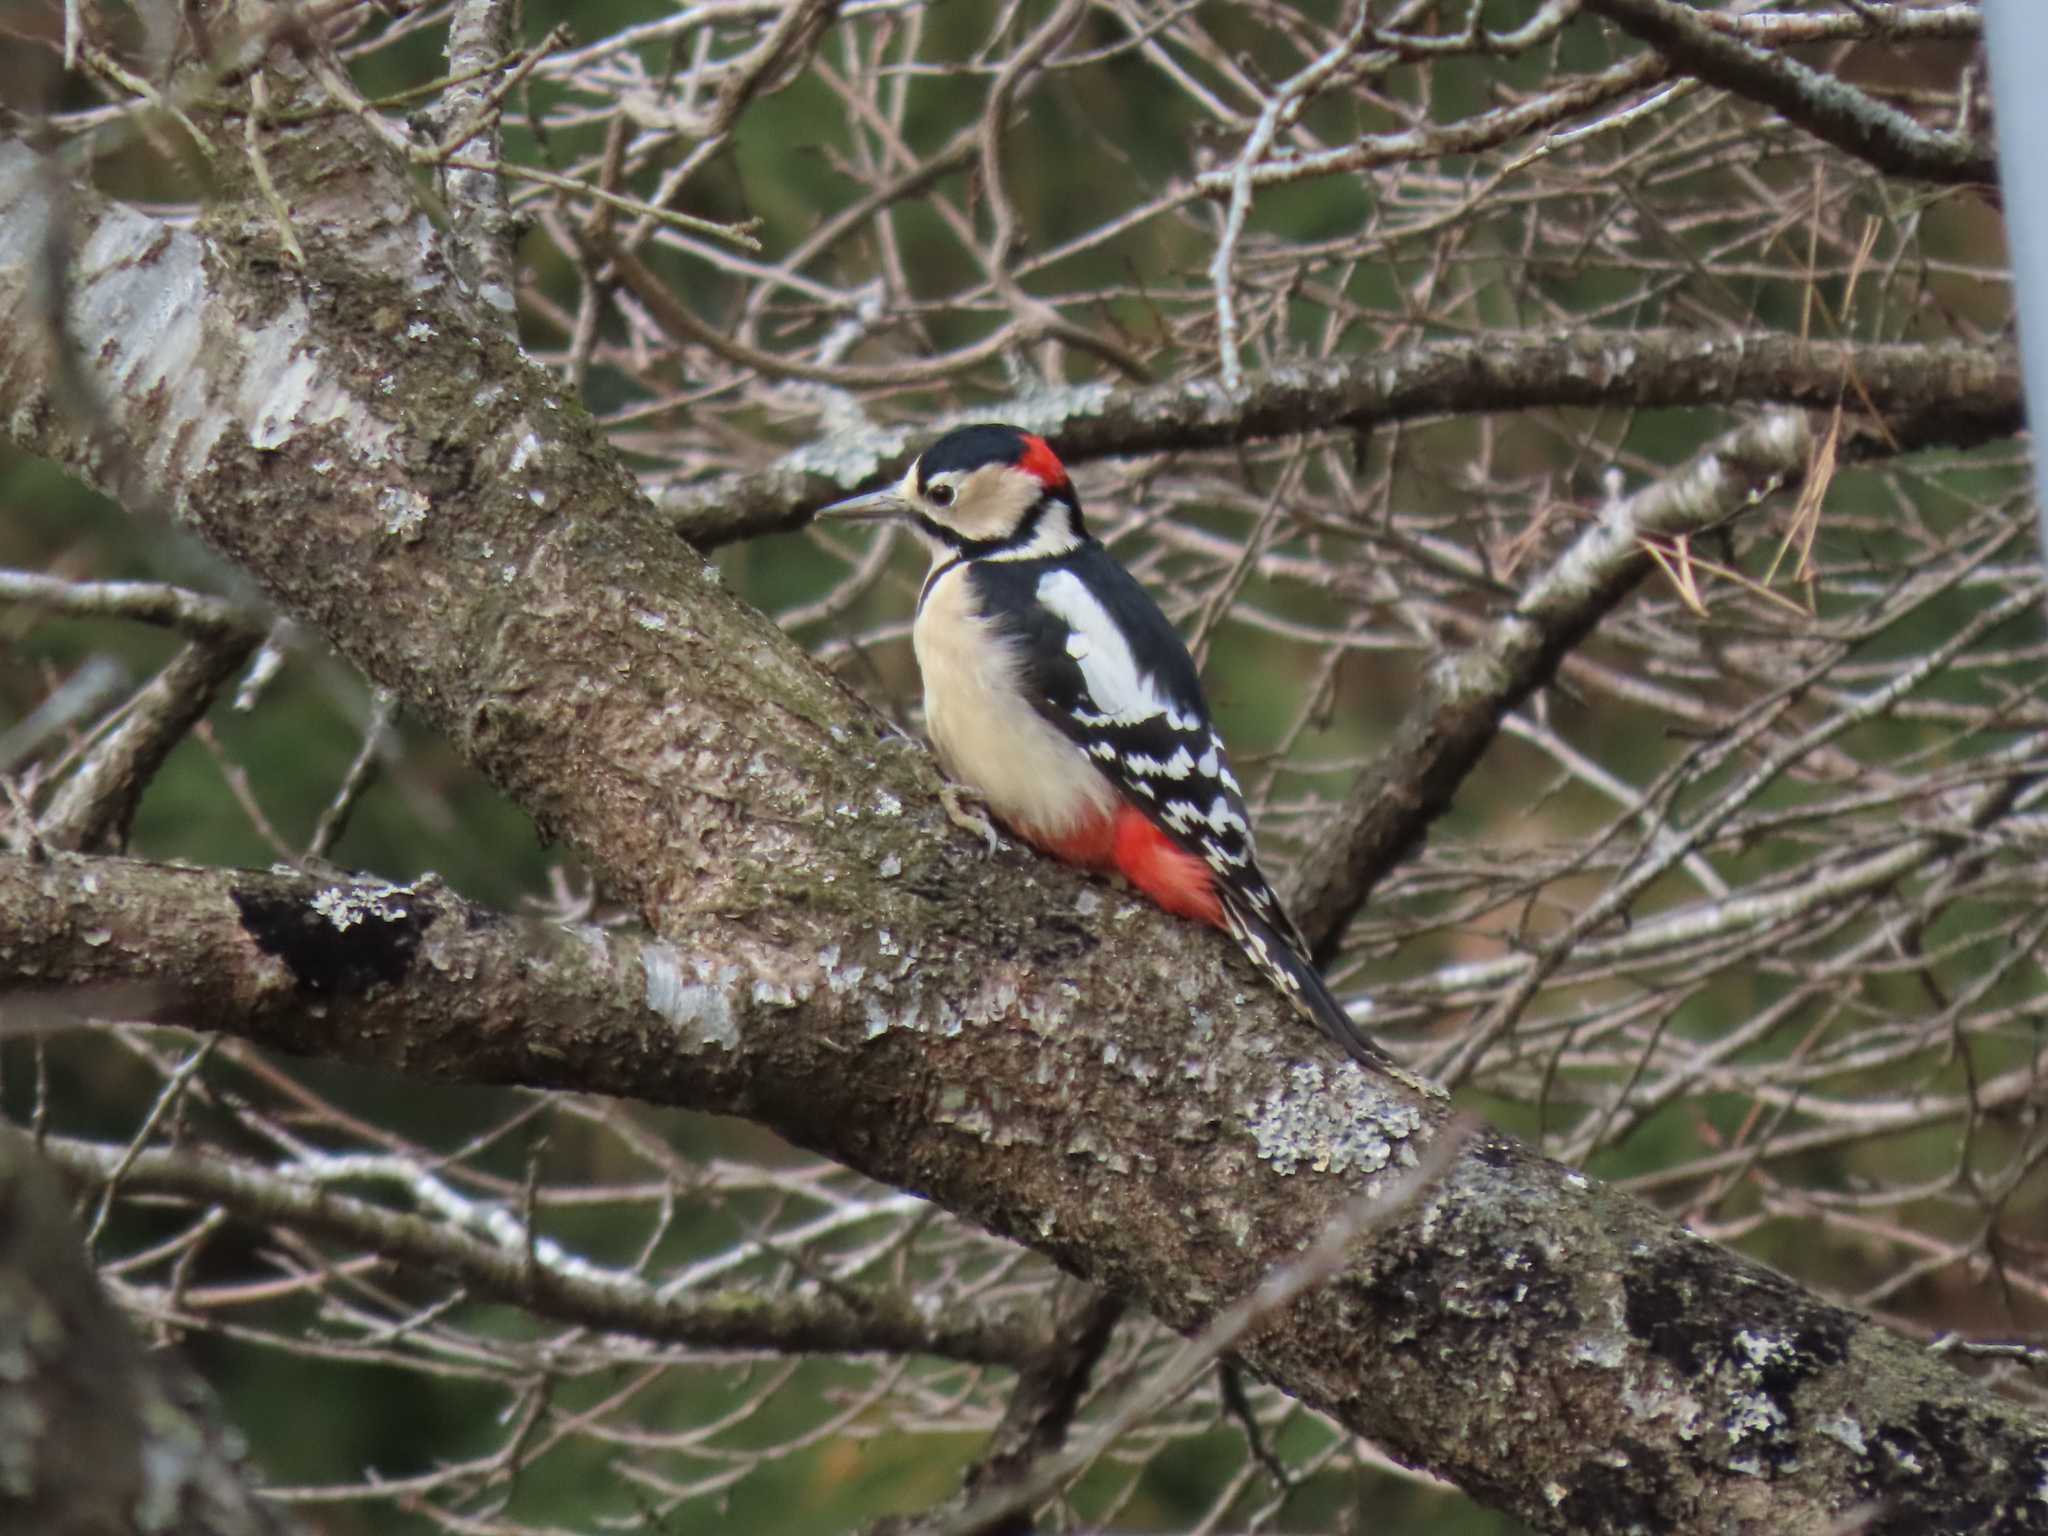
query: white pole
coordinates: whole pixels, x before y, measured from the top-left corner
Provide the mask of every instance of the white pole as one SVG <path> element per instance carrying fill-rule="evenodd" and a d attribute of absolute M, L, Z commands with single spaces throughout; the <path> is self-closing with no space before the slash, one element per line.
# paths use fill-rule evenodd
<path fill-rule="evenodd" d="M 2037 514 L 2044 558 L 2048 558 L 2048 480 L 2042 449 L 2043 402 L 2048 400 L 2048 155 L 2048 88 L 2044 88 L 2044 72 L 2048 72 L 2048 5 L 2041 0 L 1983 0 L 1986 49 L 1990 63 L 2006 228 L 2018 310 L 2023 377 L 2032 435 Z"/>

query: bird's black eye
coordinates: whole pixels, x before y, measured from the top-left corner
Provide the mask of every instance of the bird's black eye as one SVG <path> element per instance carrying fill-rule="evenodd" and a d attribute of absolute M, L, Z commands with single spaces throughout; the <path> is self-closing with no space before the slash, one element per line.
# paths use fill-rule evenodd
<path fill-rule="evenodd" d="M 929 486 L 926 491 L 927 499 L 936 506 L 943 507 L 950 506 L 956 497 L 952 486 L 942 483 Z"/>

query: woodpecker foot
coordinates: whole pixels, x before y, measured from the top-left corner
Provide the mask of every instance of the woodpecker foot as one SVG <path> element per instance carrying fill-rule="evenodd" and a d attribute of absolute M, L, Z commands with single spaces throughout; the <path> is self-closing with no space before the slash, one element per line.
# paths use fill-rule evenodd
<path fill-rule="evenodd" d="M 981 810 L 970 808 L 960 788 L 948 782 L 941 785 L 940 798 L 949 820 L 957 827 L 986 839 L 991 857 L 1002 849 L 1002 843 L 990 818 Z"/>

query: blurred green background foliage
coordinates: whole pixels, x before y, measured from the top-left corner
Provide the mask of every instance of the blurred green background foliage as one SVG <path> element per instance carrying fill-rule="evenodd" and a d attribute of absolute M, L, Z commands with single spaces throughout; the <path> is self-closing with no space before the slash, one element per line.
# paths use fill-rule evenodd
<path fill-rule="evenodd" d="M 1359 357 L 1402 342 L 1496 331 L 1673 326 L 1929 341 L 2005 334 L 1996 214 L 1985 202 L 1846 171 L 1789 130 L 1702 94 L 1681 115 L 1615 134 L 1643 151 L 1577 187 L 1529 184 L 1502 170 L 1526 145 L 1272 188 L 1258 197 L 1243 252 L 1257 289 L 1259 359 Z M 548 1392 L 545 1451 L 438 1504 L 434 1476 L 504 1446 L 508 1360 L 559 1330 L 393 1265 L 363 1271 L 394 1316 L 424 1308 L 449 1332 L 409 1355 L 313 1285 L 226 1309 L 220 1328 L 159 1321 L 217 1385 L 270 1480 L 303 1491 L 373 1476 L 421 1491 L 305 1506 L 334 1536 L 442 1530 L 470 1503 L 543 1528 L 829 1532 L 944 1500 L 980 1449 L 1002 1375 L 933 1361 L 641 1360 L 568 1374 Z M 1090 512 L 1202 648 L 1210 694 L 1282 858 L 1315 839 L 1334 802 L 1417 696 L 1425 670 L 1611 493 L 1677 463 L 1739 416 L 1694 408 L 1452 416 L 1358 437 L 1077 468 Z M 1735 1078 L 1648 1103 L 1625 1137 L 1581 1139 L 1639 1067 L 1598 1015 L 1631 989 L 1669 995 L 1654 1029 L 1701 1041 L 1798 998 L 1811 976 L 1741 963 L 1681 984 L 1613 973 L 1556 1007 L 1614 1046 L 1572 1059 L 1568 1024 L 1461 1089 L 1495 1124 L 1576 1152 L 1599 1178 L 1641 1182 L 1710 1232 L 1910 1328 L 2041 1327 L 2038 1288 L 1992 1284 L 1982 1263 L 1917 1263 L 1973 1239 L 1988 1211 L 1951 1187 L 1984 1174 L 2004 1233 L 2042 1231 L 2038 1131 L 1998 1115 L 1935 1119 L 1889 1138 L 1822 1143 L 1754 1178 L 1683 1171 L 1791 1110 Z M 671 1203 L 648 1194 L 657 1170 L 805 1164 L 750 1126 L 625 1105 L 582 1105 L 220 1053 L 203 1068 L 214 1101 L 181 1108 L 192 1130 L 257 1154 L 240 1101 L 329 1151 L 386 1141 L 443 1159 L 476 1198 L 534 1205 L 541 1231 L 579 1255 L 658 1273 L 736 1249 L 830 1204 L 763 1181 Z M 2021 508 L 2020 456 L 2011 443 L 1842 469 L 1814 537 L 1814 580 L 1758 596 L 1790 515 L 1697 552 L 1744 573 L 1695 614 L 1662 581 L 1585 655 L 1706 711 L 1734 717 L 1813 658 L 1814 636 L 1854 637 L 1833 687 L 1871 687 L 1985 610 L 2021 547 L 1906 602 L 1900 580 L 1972 550 Z M 1200 357 L 1218 205 L 1198 201 L 1103 235 L 1126 211 L 1236 150 L 1236 141 L 1105 13 L 1091 15 L 1009 126 L 1004 163 L 1036 291 L 1170 376 L 1206 377 Z M 1539 739 L 1499 738 L 1430 848 L 1352 935 L 1345 978 L 1374 987 L 1541 943 L 1616 876 L 1615 799 Z M 976 122 L 1012 30 L 991 39 L 992 8 L 949 3 L 846 25 L 786 88 L 760 97 L 678 202 L 699 218 L 750 222 L 769 263 L 858 195 L 876 149 L 848 129 L 864 61 L 895 103 L 905 164 L 941 153 Z M 1275 1456 L 1303 1475 L 1277 1492 L 1210 1386 L 1080 1484 L 1072 1511 L 1126 1529 L 1420 1530 L 1486 1536 L 1519 1528 L 1459 1498 L 1354 1461 L 1324 1420 L 1261 1398 Z M 364 743 L 373 691 L 309 635 L 299 633 L 249 711 L 222 700 L 150 784 L 127 849 L 141 858 L 261 867 L 302 850 Z M 1878 843 L 1907 807 L 2040 728 L 2040 637 L 2031 623 L 1894 711 L 1837 738 L 1833 766 L 1775 782 L 1712 857 L 1729 889 L 1792 881 L 1828 839 Z M 635 366 L 643 343 L 616 305 L 595 310 L 596 345 L 576 351 L 593 284 L 538 222 L 521 242 L 526 344 L 562 364 L 650 478 L 757 466 L 846 412 L 827 390 L 744 396 L 669 360 Z M 1942 1012 L 1962 991 L 2001 1020 L 1942 1059 L 1878 1054 L 1827 1082 L 1845 1102 L 1953 1095 L 2023 1066 L 2038 1050 L 2038 968 L 2003 963 L 2035 935 L 2012 911 L 2039 893 L 2016 872 L 1932 913 L 1910 962 L 1883 956 L 1853 976 L 1854 1012 L 1761 1037 L 1739 1061 L 1798 1065 L 1870 1020 Z M 433 872 L 476 901 L 517 910 L 585 877 L 521 812 L 402 711 L 330 860 L 402 882 Z M 798 633 L 863 692 L 913 725 L 915 678 L 903 627 L 924 561 L 906 542 L 843 602 L 853 549 L 808 529 L 728 544 L 714 558 L 732 588 L 772 613 L 831 607 Z M 44 463 L 0 455 L 0 565 L 82 578 L 171 580 L 245 599 L 241 580 L 162 522 L 128 516 Z M 1590 23 L 1524 53 L 1412 59 L 1308 103 L 1301 127 L 1327 143 L 1480 113 L 1627 52 Z M 124 1048 L 77 1029 L 0 1041 L 0 1112 L 117 1144 L 132 1134 L 190 1041 L 140 1030 Z M 1709 728 L 1567 676 L 1536 717 L 1622 784 L 1669 783 L 1675 811 L 1711 804 L 1754 765 L 1739 754 L 1687 776 Z M 988 335 L 1001 306 L 947 301 L 983 276 L 949 221 L 987 216 L 965 172 L 893 215 L 914 345 L 938 354 Z M 177 649 L 158 630 L 0 608 L 0 731 L 99 661 L 132 687 Z M 876 397 L 875 418 L 911 422 L 1115 374 L 1074 346 Z M 1293 32 L 1264 7 L 1201 6 L 1220 63 L 1175 56 L 1211 90 L 1233 69 L 1270 84 L 1303 67 L 1304 36 L 1341 24 L 1339 4 L 1299 4 Z M 506 157 L 569 172 L 603 153 L 615 120 L 577 83 L 539 78 L 515 99 Z M 657 240 L 645 260 L 709 324 L 735 327 L 757 298 L 758 269 Z M 372 23 L 349 68 L 373 101 L 429 85 L 445 70 L 437 25 L 379 43 Z M 229 1225 L 198 1248 L 177 1283 L 203 1290 L 274 1282 L 264 1234 Z M 586 40 L 678 14 L 648 0 L 533 1 L 524 37 L 564 24 Z M 182 1230 L 190 1213 L 124 1201 L 99 1237 L 100 1256 L 134 1255 Z M 635 1446 L 559 1429 L 628 1401 L 672 1486 L 620 1475 Z M 164 201 L 167 165 L 141 134 L 95 161 L 105 189 Z M 846 317 L 783 290 L 756 338 L 799 353 Z M 1450 34 L 1454 11 L 1504 32 L 1537 16 L 1536 0 L 1404 8 L 1411 31 Z M 1792 1191 L 1913 1190 L 1864 1223 L 1802 1219 Z M 632 87 L 688 75 L 707 32 L 630 49 Z M 1891 66 L 1907 91 L 1954 91 L 1961 47 L 1924 47 Z M 961 1239 L 962 1266 L 1020 1288 L 1051 1283 L 1043 1265 Z M 1396 1008 L 1415 1042 L 1450 1037 L 1480 1005 L 1468 997 Z M 98 91 L 16 66 L 12 93 L 80 112 Z M 1428 192 L 1452 236 L 1363 237 Z M 851 289 L 881 260 L 873 241 L 848 241 L 815 270 Z M 1701 897 L 1675 870 L 1631 909 L 1637 923 Z M 632 168 L 642 196 L 690 150 L 678 137 Z M 1420 588 L 1407 563 L 1427 544 L 1466 575 Z M 733 1272 L 786 1280 L 788 1260 L 769 1244 Z M 808 1249 L 812 1264 L 875 1239 L 858 1226 Z M 0 15 L 47 34 L 55 13 L 17 4 Z M 464 1358 L 456 1334 L 499 1342 L 503 1356 Z M 1830 62 L 1865 76 L 1886 66 L 1869 50 Z M 1133 1370 L 1160 1341 L 1133 1340 L 1118 1360 Z"/>

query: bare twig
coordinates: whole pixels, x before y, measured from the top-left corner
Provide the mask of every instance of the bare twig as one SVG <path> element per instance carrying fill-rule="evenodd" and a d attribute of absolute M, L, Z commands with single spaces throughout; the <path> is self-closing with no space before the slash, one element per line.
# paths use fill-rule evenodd
<path fill-rule="evenodd" d="M 1284 1311 L 1297 1297 L 1327 1282 L 1344 1268 L 1350 1247 L 1402 1214 L 1446 1171 L 1472 1128 L 1455 1121 L 1442 1127 L 1424 1156 L 1409 1171 L 1355 1196 L 1296 1259 L 1272 1270 L 1254 1290 L 1222 1309 L 1200 1334 L 1184 1343 L 1166 1366 L 1124 1393 L 1078 1445 L 1041 1463 L 1027 1478 L 978 1496 L 966 1509 L 935 1524 L 917 1536 L 972 1536 L 1006 1514 L 1029 1510 L 1103 1454 L 1117 1440 L 1186 1389 L 1252 1329 Z"/>
<path fill-rule="evenodd" d="M 218 690 L 254 650 L 255 638 L 246 631 L 228 638 L 192 642 L 126 704 L 122 719 L 63 782 L 39 821 L 38 830 L 45 843 L 58 848 L 94 851 L 125 846 L 128 829 L 145 790 L 172 750 L 203 718 Z"/>
<path fill-rule="evenodd" d="M 1951 132 L 1932 130 L 1844 82 L 1791 58 L 1729 35 L 1711 24 L 1699 10 L 1667 0 L 1585 0 L 1586 9 L 1604 16 L 1658 50 L 1675 67 L 1723 89 L 1763 102 L 1834 146 L 1894 175 L 1994 186 L 1998 175 L 1991 147 Z"/>
<path fill-rule="evenodd" d="M 1493 739 L 1502 717 L 1551 679 L 1558 665 L 1633 588 L 1649 565 L 1642 540 L 1649 535 L 1704 531 L 1740 513 L 1804 470 L 1812 445 L 1804 417 L 1783 411 L 1730 433 L 1669 477 L 1609 509 L 1525 590 L 1512 612 L 1497 621 L 1481 644 L 1442 659 L 1381 760 L 1356 782 L 1336 823 L 1299 875 L 1293 909 L 1317 948 L 1328 950 L 1376 885 L 1448 808 L 1459 785 Z"/>
<path fill-rule="evenodd" d="M 700 1291 L 590 1264 L 547 1240 L 535 1238 L 502 1207 L 479 1207 L 416 1166 L 313 1157 L 274 1173 L 218 1159 L 161 1150 L 136 1150 L 117 1156 L 97 1145 L 54 1136 L 45 1144 L 52 1161 L 103 1189 L 121 1181 L 134 1191 L 172 1194 L 224 1206 L 252 1223 L 276 1224 L 363 1244 L 399 1261 L 451 1271 L 485 1293 L 599 1331 L 697 1347 L 788 1352 L 909 1352 L 989 1363 L 1024 1364 L 1044 1347 L 1040 1331 L 1017 1319 L 985 1320 L 957 1312 L 941 1321 L 928 1316 L 918 1298 L 862 1289 L 852 1305 L 828 1293 L 799 1291 L 771 1299 L 754 1290 Z M 426 1200 L 438 1219 L 408 1214 L 334 1192 L 333 1184 L 395 1175 Z"/>

